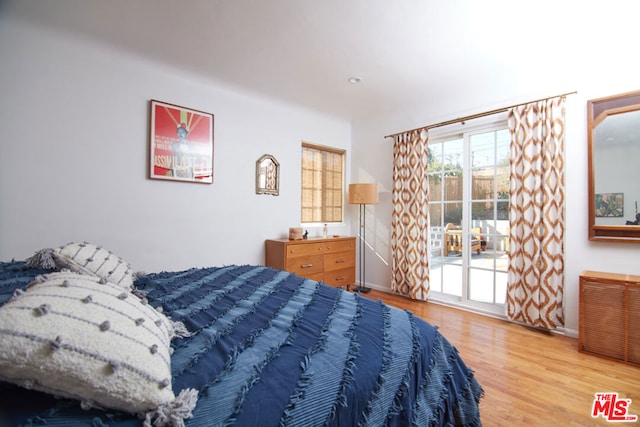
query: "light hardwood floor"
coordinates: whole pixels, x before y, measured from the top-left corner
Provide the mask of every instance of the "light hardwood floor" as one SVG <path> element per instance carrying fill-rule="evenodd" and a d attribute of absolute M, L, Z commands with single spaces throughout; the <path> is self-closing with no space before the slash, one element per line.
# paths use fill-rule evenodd
<path fill-rule="evenodd" d="M 640 367 L 633 366 L 577 352 L 577 339 L 543 332 L 505 321 L 487 317 L 431 303 L 417 302 L 401 296 L 372 290 L 366 296 L 412 312 L 417 316 L 438 327 L 440 331 L 458 350 L 466 364 L 472 369 L 485 392 L 480 404 L 481 418 L 484 426 L 561 426 L 640 425 L 631 423 L 609 423 L 602 417 L 595 419 L 590 416 L 595 392 L 617 392 L 621 398 L 632 399 L 629 413 L 640 417 Z"/>

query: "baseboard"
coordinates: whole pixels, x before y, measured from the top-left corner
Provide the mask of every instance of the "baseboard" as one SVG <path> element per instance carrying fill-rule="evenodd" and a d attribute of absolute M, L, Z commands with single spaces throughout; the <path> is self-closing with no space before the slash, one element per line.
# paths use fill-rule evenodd
<path fill-rule="evenodd" d="M 485 310 L 475 307 L 471 307 L 460 304 L 456 304 L 449 301 L 445 301 L 431 298 L 427 302 L 457 309 L 467 312 L 481 315 L 518 324 L 529 327 L 530 326 L 520 322 L 514 322 L 508 319 L 506 316 L 497 314 L 493 312 Z M 578 339 L 578 331 L 574 329 L 562 328 L 558 328 L 550 331 L 552 333 L 565 336 Z M 373 284 L 366 284 L 366 287 L 382 292 L 393 294 L 392 290 L 381 286 Z"/>
<path fill-rule="evenodd" d="M 369 283 L 365 283 L 365 287 L 376 290 L 382 292 L 388 293 L 392 293 L 390 289 L 388 288 L 383 287 L 379 285 Z M 356 284 L 354 288 L 358 286 Z"/>

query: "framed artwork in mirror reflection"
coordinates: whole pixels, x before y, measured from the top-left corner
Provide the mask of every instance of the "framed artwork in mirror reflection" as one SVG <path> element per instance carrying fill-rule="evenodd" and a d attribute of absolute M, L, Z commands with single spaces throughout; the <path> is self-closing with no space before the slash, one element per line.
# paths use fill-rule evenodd
<path fill-rule="evenodd" d="M 597 193 L 595 196 L 595 207 L 596 217 L 623 217 L 624 213 L 624 200 L 623 193 Z"/>

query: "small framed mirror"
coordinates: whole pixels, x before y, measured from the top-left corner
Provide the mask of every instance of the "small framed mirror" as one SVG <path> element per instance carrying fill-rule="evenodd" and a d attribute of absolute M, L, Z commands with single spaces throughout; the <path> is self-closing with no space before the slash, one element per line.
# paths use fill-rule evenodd
<path fill-rule="evenodd" d="M 638 162 L 640 158 L 640 91 L 636 91 L 587 101 L 588 112 L 589 200 L 589 239 L 595 241 L 611 241 L 640 243 L 640 213 L 637 208 L 640 197 L 640 166 Z"/>
<path fill-rule="evenodd" d="M 256 161 L 256 194 L 265 194 L 279 196 L 279 191 L 280 166 L 276 158 L 269 154 L 265 154 Z"/>

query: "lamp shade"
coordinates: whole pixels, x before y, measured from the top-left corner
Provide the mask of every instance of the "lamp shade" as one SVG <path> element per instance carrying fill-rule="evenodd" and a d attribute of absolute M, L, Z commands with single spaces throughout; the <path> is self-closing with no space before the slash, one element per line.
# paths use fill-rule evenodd
<path fill-rule="evenodd" d="M 373 183 L 359 183 L 357 184 L 349 184 L 349 190 L 348 199 L 350 204 L 378 204 L 378 188 L 377 184 Z"/>

